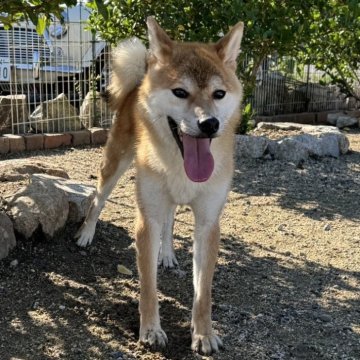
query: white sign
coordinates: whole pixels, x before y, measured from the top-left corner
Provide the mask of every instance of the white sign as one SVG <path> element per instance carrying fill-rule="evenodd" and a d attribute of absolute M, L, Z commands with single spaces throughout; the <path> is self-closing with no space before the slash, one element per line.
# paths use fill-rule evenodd
<path fill-rule="evenodd" d="M 0 58 L 0 81 L 5 81 L 9 82 L 10 80 L 11 75 L 10 60 L 9 58 L 1 57 Z"/>

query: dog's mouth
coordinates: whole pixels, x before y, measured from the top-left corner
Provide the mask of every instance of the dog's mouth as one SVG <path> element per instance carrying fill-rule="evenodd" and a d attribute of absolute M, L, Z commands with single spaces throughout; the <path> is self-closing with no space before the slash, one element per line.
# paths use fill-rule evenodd
<path fill-rule="evenodd" d="M 184 168 L 187 175 L 190 180 L 196 182 L 204 182 L 209 179 L 214 169 L 214 160 L 210 150 L 211 138 L 199 137 L 194 137 L 182 132 L 175 121 L 170 117 L 168 117 L 168 124 L 183 157 L 184 161 Z"/>

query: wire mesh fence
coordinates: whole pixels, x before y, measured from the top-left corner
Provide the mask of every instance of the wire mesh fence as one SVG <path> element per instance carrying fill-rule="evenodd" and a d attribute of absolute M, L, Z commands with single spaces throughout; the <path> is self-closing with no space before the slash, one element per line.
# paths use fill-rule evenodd
<path fill-rule="evenodd" d="M 40 36 L 32 23 L 24 22 L 17 24 L 8 31 L 0 24 L 0 134 L 10 133 L 14 134 L 25 133 L 51 133 L 73 131 L 96 126 L 109 127 L 113 115 L 100 95 L 105 89 L 109 79 L 110 69 L 110 46 L 86 28 L 90 10 L 80 2 L 77 6 L 64 10 L 64 23 L 54 18 L 44 34 Z M 273 57 L 265 60 L 258 71 L 256 88 L 250 100 L 254 112 L 259 115 L 272 115 L 299 112 L 347 109 L 354 105 L 351 100 L 345 98 L 335 86 L 321 84 L 326 76 L 311 66 L 300 67 L 294 65 L 291 59 L 280 59 Z"/>
<path fill-rule="evenodd" d="M 46 132 L 50 133 L 72 131 L 94 126 L 108 127 L 111 122 L 112 115 L 105 103 L 100 96 L 108 81 L 109 73 L 109 56 L 110 46 L 86 29 L 86 21 L 89 16 L 89 10 L 81 2 L 75 7 L 64 10 L 64 22 L 60 23 L 58 19 L 54 18 L 45 33 L 41 36 L 37 33 L 34 25 L 29 22 L 22 22 L 14 25 L 9 31 L 0 24 L 0 133 L 7 133 Z"/>
<path fill-rule="evenodd" d="M 256 114 L 261 115 L 273 115 L 306 112 L 315 112 L 335 110 L 345 110 L 354 108 L 356 104 L 355 100 L 348 98 L 341 92 L 337 86 L 330 84 L 330 80 L 324 72 L 316 69 L 313 65 L 305 65 L 298 64 L 291 58 L 282 58 L 272 57 L 265 60 L 258 70 L 255 90 L 250 100 L 252 107 Z"/>

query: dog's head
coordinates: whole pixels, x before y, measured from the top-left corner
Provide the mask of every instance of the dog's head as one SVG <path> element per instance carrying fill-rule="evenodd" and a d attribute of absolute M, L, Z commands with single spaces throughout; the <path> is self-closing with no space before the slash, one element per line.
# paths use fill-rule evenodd
<path fill-rule="evenodd" d="M 230 31 L 227 35 L 214 44 L 192 43 L 181 43 L 172 41 L 151 16 L 147 21 L 149 36 L 150 48 L 148 62 L 148 70 L 143 85 L 146 101 L 145 105 L 155 126 L 162 131 L 164 137 L 170 130 L 178 145 L 184 160 L 185 171 L 190 179 L 198 182 L 205 181 L 210 177 L 214 167 L 214 161 L 210 151 L 211 139 L 220 136 L 228 126 L 233 128 L 236 121 L 242 94 L 242 87 L 235 73 L 237 58 L 243 33 L 243 23 L 239 22 Z"/>

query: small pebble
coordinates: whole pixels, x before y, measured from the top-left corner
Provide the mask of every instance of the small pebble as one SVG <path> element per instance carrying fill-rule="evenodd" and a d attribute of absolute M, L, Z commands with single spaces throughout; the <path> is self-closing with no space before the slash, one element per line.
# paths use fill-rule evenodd
<path fill-rule="evenodd" d="M 59 309 L 61 310 L 65 310 L 66 307 L 63 305 L 59 305 Z"/>
<path fill-rule="evenodd" d="M 114 351 L 116 352 L 111 353 L 111 356 L 113 359 L 120 360 L 124 359 L 123 354 L 123 353 L 119 351 Z"/>
<path fill-rule="evenodd" d="M 34 303 L 32 305 L 32 309 L 36 310 L 39 306 L 39 302 L 38 301 L 34 301 Z"/>
<path fill-rule="evenodd" d="M 186 271 L 184 271 L 180 269 L 174 269 L 173 268 L 172 273 L 176 275 L 181 279 L 186 277 Z"/>
<path fill-rule="evenodd" d="M 132 304 L 134 305 L 138 305 L 139 303 L 138 299 L 136 299 L 132 298 L 131 301 Z"/>
<path fill-rule="evenodd" d="M 330 224 L 326 224 L 323 229 L 325 231 L 330 231 L 332 228 Z"/>
<path fill-rule="evenodd" d="M 319 314 L 318 313 L 317 318 L 320 320 L 324 322 L 331 322 L 332 320 L 331 316 L 330 316 L 326 314 Z"/>
<path fill-rule="evenodd" d="M 87 256 L 87 252 L 82 250 L 83 251 L 78 252 L 81 254 L 79 255 L 86 256 Z"/>
<path fill-rule="evenodd" d="M 14 267 L 18 266 L 19 263 L 17 259 L 14 259 L 14 260 L 10 262 L 10 267 Z"/>

